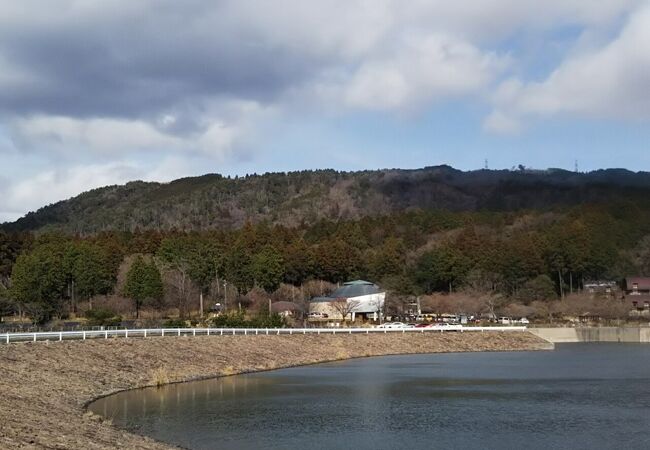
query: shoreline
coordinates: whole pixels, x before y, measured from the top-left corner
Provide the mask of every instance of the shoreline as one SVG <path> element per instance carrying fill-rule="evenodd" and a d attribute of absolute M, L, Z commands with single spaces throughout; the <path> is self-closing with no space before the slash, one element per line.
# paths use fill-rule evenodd
<path fill-rule="evenodd" d="M 0 397 L 4 401 L 0 413 L 0 448 L 115 448 L 168 449 L 173 447 L 145 436 L 131 433 L 113 426 L 109 421 L 89 411 L 88 406 L 96 400 L 125 390 L 192 381 L 365 357 L 430 353 L 497 351 L 526 351 L 551 349 L 553 345 L 527 332 L 489 333 L 454 333 L 415 335 L 225 336 L 102 340 L 26 343 L 0 347 Z"/>
<path fill-rule="evenodd" d="M 152 384 L 126 388 L 103 394 L 89 400 L 83 405 L 84 412 L 89 412 L 89 406 L 96 401 L 124 392 L 155 388 L 180 384 L 203 381 L 243 375 L 268 372 L 299 367 L 306 367 L 324 364 L 361 359 L 422 354 L 429 354 L 429 355 L 454 353 L 458 354 L 465 353 L 491 353 L 506 352 L 547 351 L 554 350 L 555 343 L 540 343 L 540 347 L 531 349 L 527 348 L 502 350 L 498 349 L 492 350 L 478 350 L 456 351 L 413 353 L 389 353 L 383 354 L 354 356 L 338 359 L 331 359 L 313 362 L 295 364 L 264 369 L 245 371 L 229 374 L 210 375 L 194 377 L 187 379 L 171 381 L 160 385 Z M 103 417 L 102 420 L 108 420 Z"/>

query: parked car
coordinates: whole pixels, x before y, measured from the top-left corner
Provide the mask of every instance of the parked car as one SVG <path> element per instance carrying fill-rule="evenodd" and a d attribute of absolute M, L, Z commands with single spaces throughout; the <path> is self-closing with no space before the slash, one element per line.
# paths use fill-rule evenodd
<path fill-rule="evenodd" d="M 441 322 L 443 323 L 437 323 L 432 326 L 432 328 L 436 329 L 452 331 L 460 331 L 463 329 L 463 325 L 459 324 L 453 324 L 445 322 Z"/>
<path fill-rule="evenodd" d="M 377 326 L 377 328 L 386 328 L 390 329 L 397 328 L 405 328 L 406 326 L 404 323 L 400 322 L 388 322 Z"/>
<path fill-rule="evenodd" d="M 530 322 L 526 317 L 522 317 L 519 321 L 519 323 L 524 324 L 529 324 Z"/>

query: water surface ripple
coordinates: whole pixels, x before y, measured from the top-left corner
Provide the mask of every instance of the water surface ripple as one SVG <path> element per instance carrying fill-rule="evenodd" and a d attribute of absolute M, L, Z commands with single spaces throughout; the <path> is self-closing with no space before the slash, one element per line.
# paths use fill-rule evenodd
<path fill-rule="evenodd" d="M 283 449 L 295 448 L 326 449 L 333 448 L 374 449 L 450 448 L 561 449 L 650 449 L 650 344 L 564 344 L 549 352 L 480 353 L 415 355 L 371 358 L 303 367 L 124 392 L 98 401 L 90 405 L 93 411 L 113 419 L 115 425 L 173 444 L 192 449 Z"/>

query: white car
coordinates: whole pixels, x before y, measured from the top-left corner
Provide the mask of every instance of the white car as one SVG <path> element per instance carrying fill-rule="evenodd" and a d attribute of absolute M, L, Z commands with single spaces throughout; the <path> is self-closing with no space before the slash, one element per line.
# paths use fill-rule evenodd
<path fill-rule="evenodd" d="M 321 319 L 328 318 L 328 315 L 324 313 L 320 312 L 312 312 L 308 314 L 308 318 L 313 319 Z"/>
<path fill-rule="evenodd" d="M 401 322 L 388 322 L 377 326 L 377 328 L 385 328 L 389 329 L 400 328 L 405 328 L 406 326 L 407 325 Z"/>
<path fill-rule="evenodd" d="M 462 331 L 463 327 L 463 325 L 459 324 L 453 324 L 442 322 L 443 323 L 438 323 L 434 324 L 431 328 L 436 329 L 451 331 Z"/>

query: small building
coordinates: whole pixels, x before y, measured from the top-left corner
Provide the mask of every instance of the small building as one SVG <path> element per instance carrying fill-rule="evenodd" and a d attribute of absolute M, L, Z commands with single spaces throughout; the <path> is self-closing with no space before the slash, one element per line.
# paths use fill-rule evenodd
<path fill-rule="evenodd" d="M 588 312 L 584 312 L 578 316 L 578 321 L 581 323 L 593 323 L 598 322 L 602 319 L 601 318 L 600 314 L 587 311 Z"/>
<path fill-rule="evenodd" d="M 279 315 L 283 317 L 294 317 L 300 314 L 302 308 L 297 303 L 286 301 L 279 301 L 271 304 L 271 312 Z"/>
<path fill-rule="evenodd" d="M 650 295 L 650 277 L 627 277 L 625 280 L 625 291 L 626 295 Z"/>
<path fill-rule="evenodd" d="M 328 322 L 348 320 L 353 322 L 359 318 L 364 321 L 378 321 L 383 313 L 386 293 L 377 284 L 362 280 L 358 280 L 345 283 L 328 296 L 314 297 L 309 304 L 309 321 L 324 321 Z"/>
<path fill-rule="evenodd" d="M 627 277 L 625 280 L 624 293 L 625 291 L 625 301 L 628 302 L 633 311 L 642 312 L 646 315 L 650 313 L 650 277 Z"/>

